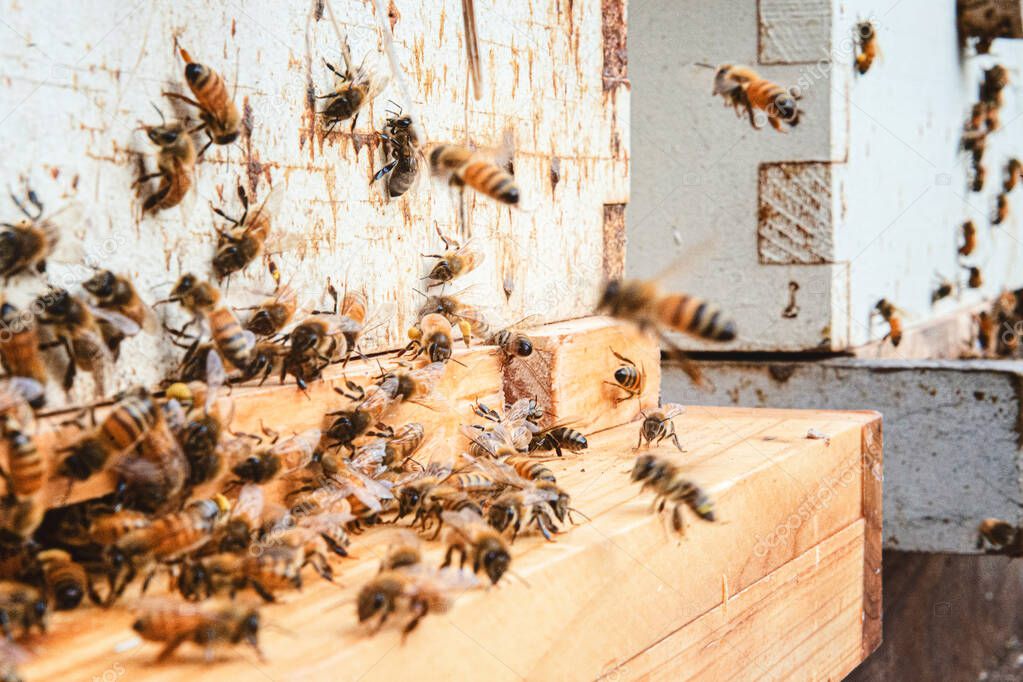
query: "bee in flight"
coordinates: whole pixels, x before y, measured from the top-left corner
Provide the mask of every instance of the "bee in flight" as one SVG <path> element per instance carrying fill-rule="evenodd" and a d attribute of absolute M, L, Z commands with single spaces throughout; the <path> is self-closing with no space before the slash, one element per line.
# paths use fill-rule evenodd
<path fill-rule="evenodd" d="M 751 68 L 740 65 L 725 64 L 718 67 L 715 73 L 713 95 L 721 95 L 727 106 L 731 105 L 738 114 L 744 109 L 747 113 L 752 127 L 758 129 L 754 110 L 763 111 L 772 127 L 779 132 L 783 132 L 782 122 L 793 128 L 798 125 L 801 113 L 797 101 L 799 97 L 795 89 L 787 89 L 762 77 Z"/>
<path fill-rule="evenodd" d="M 1012 557 L 1023 557 L 1023 535 L 1019 528 L 1003 520 L 989 518 L 982 521 L 978 526 L 977 549 L 984 549 L 986 545 L 991 545 L 994 549 L 986 549 L 989 554 L 1001 554 Z"/>
<path fill-rule="evenodd" d="M 654 331 L 668 346 L 674 358 L 696 383 L 701 383 L 701 374 L 696 366 L 686 360 L 684 355 L 665 333 L 666 329 L 676 331 L 708 341 L 723 343 L 736 339 L 736 325 L 716 306 L 702 299 L 682 293 L 665 293 L 656 280 L 627 279 L 623 280 L 610 280 L 605 286 L 597 307 L 597 314 L 603 314 L 635 324 L 643 331 Z"/>
<path fill-rule="evenodd" d="M 163 643 L 164 647 L 156 658 L 158 662 L 166 661 L 185 642 L 190 641 L 205 648 L 207 660 L 211 660 L 215 646 L 245 643 L 253 647 L 261 661 L 265 659 L 258 645 L 258 634 L 260 627 L 260 617 L 257 609 L 232 602 L 201 605 L 167 599 L 157 600 L 151 598 L 143 601 L 137 618 L 131 627 L 145 640 Z"/>
<path fill-rule="evenodd" d="M 360 624 L 375 617 L 377 621 L 371 630 L 372 634 L 379 631 L 393 612 L 402 611 L 412 614 L 412 618 L 404 627 L 402 633 L 403 640 L 417 627 L 422 618 L 431 613 L 444 613 L 450 609 L 456 596 L 464 591 L 480 586 L 474 574 L 449 568 L 435 569 L 419 565 L 381 572 L 360 589 L 357 598 L 357 613 Z"/>
<path fill-rule="evenodd" d="M 677 532 L 684 533 L 685 526 L 682 511 L 684 506 L 690 508 L 692 512 L 705 521 L 714 522 L 716 517 L 713 503 L 705 491 L 685 475 L 680 465 L 666 456 L 655 453 L 651 453 L 638 456 L 631 474 L 632 481 L 642 483 L 641 492 L 651 488 L 656 494 L 653 505 L 659 514 L 669 502 L 674 504 L 671 515 L 672 525 Z"/>
<path fill-rule="evenodd" d="M 241 116 L 233 100 L 229 95 L 225 81 L 219 73 L 208 66 L 195 62 L 185 49 L 177 45 L 180 56 L 186 62 L 185 71 L 185 79 L 195 99 L 191 99 L 178 93 L 164 92 L 164 96 L 183 101 L 200 109 L 199 117 L 202 124 L 188 131 L 189 134 L 205 129 L 210 139 L 197 156 L 201 156 L 211 144 L 226 145 L 236 141 L 241 131 Z"/>
<path fill-rule="evenodd" d="M 890 338 L 893 346 L 896 347 L 901 343 L 903 332 L 903 328 L 902 311 L 887 299 L 882 298 L 877 303 L 872 314 L 878 314 L 889 324 L 889 330 L 882 339 L 882 342 Z"/>
<path fill-rule="evenodd" d="M 482 153 L 457 144 L 443 143 L 433 147 L 428 155 L 432 174 L 448 179 L 449 183 L 456 187 L 467 186 L 480 193 L 504 204 L 518 205 L 520 197 L 520 191 L 512 174 L 502 166 L 489 159 Z"/>

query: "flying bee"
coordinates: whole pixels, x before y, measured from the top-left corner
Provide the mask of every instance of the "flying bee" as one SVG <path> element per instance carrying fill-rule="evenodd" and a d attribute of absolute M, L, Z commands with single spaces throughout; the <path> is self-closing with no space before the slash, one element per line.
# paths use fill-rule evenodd
<path fill-rule="evenodd" d="M 164 96 L 183 101 L 198 108 L 201 125 L 189 131 L 191 133 L 206 129 L 209 140 L 199 153 L 200 157 L 211 144 L 225 145 L 234 142 L 241 132 L 242 119 L 233 99 L 229 97 L 225 81 L 219 73 L 207 66 L 194 62 L 190 54 L 178 44 L 179 55 L 186 62 L 185 71 L 185 79 L 195 99 L 191 99 L 178 93 L 164 92 Z"/>
<path fill-rule="evenodd" d="M 204 319 L 209 327 L 215 345 L 220 354 L 235 367 L 244 371 L 251 360 L 255 344 L 255 336 L 243 328 L 235 315 L 223 302 L 221 292 L 215 286 L 189 273 L 180 278 L 164 302 L 177 301 L 187 311 L 193 315 L 193 320 Z M 175 332 L 179 336 L 184 333 L 183 329 Z M 197 340 L 193 347 L 199 346 Z"/>
<path fill-rule="evenodd" d="M 400 610 L 412 614 L 412 618 L 404 627 L 402 633 L 403 639 L 417 627 L 422 618 L 430 613 L 444 613 L 450 609 L 456 595 L 480 585 L 474 574 L 448 568 L 440 570 L 417 566 L 381 572 L 360 589 L 357 598 L 357 612 L 360 623 L 378 616 L 376 624 L 371 629 L 372 634 L 379 631 L 391 614 Z"/>
<path fill-rule="evenodd" d="M 787 89 L 763 78 L 748 66 L 725 64 L 717 67 L 712 95 L 722 95 L 727 105 L 731 105 L 738 113 L 742 108 L 747 112 L 751 126 L 755 129 L 760 129 L 755 120 L 754 109 L 759 109 L 765 113 L 771 126 L 779 132 L 783 132 L 782 123 L 786 123 L 790 128 L 798 125 L 801 113 L 797 101 L 799 97 L 795 89 Z"/>
<path fill-rule="evenodd" d="M 430 287 L 444 284 L 473 270 L 484 261 L 484 253 L 476 248 L 476 244 L 471 240 L 460 246 L 443 236 L 446 251 L 441 254 L 429 254 L 425 257 L 438 259 L 425 279 L 431 280 Z"/>
<path fill-rule="evenodd" d="M 435 313 L 431 313 L 422 317 L 417 324 L 407 331 L 411 342 L 405 347 L 405 352 L 413 352 L 412 358 L 416 358 L 425 351 L 431 362 L 445 362 L 451 359 L 452 351 L 454 343 L 452 338 L 453 330 L 452 324 L 442 315 Z"/>
<path fill-rule="evenodd" d="M 472 573 L 479 573 L 481 569 L 495 586 L 507 570 L 511 562 L 510 549 L 501 534 L 485 522 L 480 515 L 469 509 L 463 509 L 457 512 L 451 511 L 442 511 L 442 518 L 449 530 L 447 536 L 448 547 L 441 568 L 451 566 L 455 551 L 460 554 L 459 569 L 463 569 L 467 559 L 471 559 Z"/>
<path fill-rule="evenodd" d="M 33 586 L 15 581 L 5 580 L 0 580 L 0 629 L 9 641 L 14 639 L 13 627 L 20 627 L 22 635 L 28 635 L 33 627 L 44 633 L 46 632 L 48 609 L 46 600 L 40 591 Z"/>
<path fill-rule="evenodd" d="M 508 205 L 517 205 L 520 198 L 520 191 L 512 174 L 507 170 L 479 152 L 457 144 L 443 143 L 433 147 L 428 155 L 432 174 L 446 178 L 455 186 L 467 186 L 484 195 Z"/>
<path fill-rule="evenodd" d="M 250 213 L 248 194 L 240 183 L 237 187 L 237 194 L 243 206 L 243 212 L 240 218 L 234 219 L 218 208 L 212 209 L 215 213 L 231 223 L 232 227 L 227 231 L 218 230 L 218 240 L 216 250 L 212 263 L 214 272 L 219 281 L 243 269 L 250 263 L 260 256 L 269 237 L 273 219 L 281 202 L 284 193 L 278 189 L 270 190 L 259 207 Z"/>
<path fill-rule="evenodd" d="M 1001 554 L 1012 557 L 1023 557 L 1023 536 L 1020 532 L 1019 528 L 999 519 L 989 518 L 983 520 L 978 526 L 977 549 L 984 549 L 987 544 L 993 545 L 994 549 L 987 549 L 988 554 Z"/>
<path fill-rule="evenodd" d="M 346 69 L 343 73 L 336 67 L 325 60 L 324 63 L 336 78 L 334 89 L 325 95 L 318 95 L 316 99 L 326 99 L 327 101 L 319 113 L 326 126 L 325 133 L 329 134 L 336 125 L 352 117 L 351 131 L 354 130 L 361 108 L 381 93 L 389 81 L 389 76 L 373 64 L 367 65 L 364 58 L 363 62 L 353 74 L 347 55 L 347 46 L 344 46 Z"/>
<path fill-rule="evenodd" d="M 903 324 L 901 310 L 888 300 L 883 298 L 878 301 L 874 309 L 874 313 L 878 314 L 889 324 L 889 332 L 882 338 L 882 342 L 890 338 L 892 342 L 893 346 L 897 347 L 902 340 L 903 328 Z"/>
<path fill-rule="evenodd" d="M 107 414 L 99 425 L 86 436 L 61 451 L 71 453 L 62 459 L 56 470 L 59 475 L 75 480 L 82 481 L 103 470 L 111 458 L 135 447 L 160 419 L 160 408 L 153 396 L 142 386 L 124 393 Z"/>
<path fill-rule="evenodd" d="M 967 286 L 970 288 L 980 288 L 983 284 L 983 277 L 981 269 L 976 266 L 969 266 L 968 271 Z"/>
<path fill-rule="evenodd" d="M 640 426 L 639 437 L 636 448 L 640 448 L 645 440 L 648 445 L 656 446 L 666 439 L 670 439 L 681 452 L 686 452 L 679 443 L 673 419 L 684 412 L 685 408 L 680 405 L 670 403 L 648 414 L 642 413 L 644 419 Z"/>
<path fill-rule="evenodd" d="M 242 481 L 263 484 L 280 477 L 285 477 L 305 468 L 313 461 L 313 457 L 318 448 L 322 435 L 320 429 L 311 429 L 250 454 L 234 464 L 231 469 L 232 473 Z"/>
<path fill-rule="evenodd" d="M 1003 65 L 997 64 L 984 71 L 984 77 L 980 85 L 979 92 L 979 100 L 988 105 L 988 109 L 999 108 L 1002 104 L 1002 92 L 1009 83 L 1009 71 Z"/>
<path fill-rule="evenodd" d="M 412 127 L 412 120 L 410 116 L 401 116 L 399 111 L 396 115 L 387 118 L 386 124 L 387 132 L 379 132 L 378 136 L 389 145 L 391 160 L 373 176 L 374 183 L 387 175 L 387 194 L 392 198 L 401 196 L 411 189 L 419 177 L 420 163 L 422 153 L 419 148 L 419 141 Z"/>
<path fill-rule="evenodd" d="M 151 142 L 158 147 L 156 172 L 142 175 L 135 181 L 136 185 L 155 178 L 160 178 L 160 182 L 156 190 L 146 198 L 143 204 L 143 212 L 156 212 L 171 208 L 180 204 L 193 184 L 193 174 L 197 155 L 189 132 L 183 122 L 168 123 L 164 119 L 159 126 L 141 126 Z"/>
<path fill-rule="evenodd" d="M 665 334 L 665 330 L 673 330 L 708 341 L 725 343 L 736 339 L 736 326 L 718 307 L 702 299 L 685 294 L 663 292 L 656 280 L 610 280 L 605 286 L 596 312 L 634 323 L 643 331 L 652 330 L 668 345 L 686 373 L 699 384 L 701 375 L 697 367 L 686 360 L 683 355 Z"/>
<path fill-rule="evenodd" d="M 20 312 L 17 308 L 6 301 L 1 301 L 0 306 L 0 362 L 8 375 L 14 377 L 24 377 L 35 381 L 40 385 L 45 385 L 48 375 L 39 348 L 40 344 L 36 321 L 30 312 Z M 37 400 L 40 408 L 45 402 L 45 395 L 40 395 Z"/>
<path fill-rule="evenodd" d="M 613 373 L 614 382 L 605 380 L 604 383 L 619 389 L 626 394 L 615 398 L 615 405 L 633 398 L 639 398 L 645 389 L 646 374 L 642 367 L 637 365 L 630 359 L 618 353 L 612 347 L 611 352 L 622 364 Z"/>
<path fill-rule="evenodd" d="M 183 642 L 190 641 L 205 648 L 207 660 L 212 660 L 215 645 L 235 645 L 243 643 L 253 646 L 260 660 L 265 660 L 258 644 L 258 634 L 260 626 L 260 617 L 257 609 L 232 602 L 197 605 L 185 602 L 146 600 L 138 617 L 131 627 L 145 640 L 166 644 L 157 657 L 158 663 L 167 660 Z"/>
<path fill-rule="evenodd" d="M 992 219 L 992 224 L 997 225 L 1004 223 L 1008 218 L 1010 209 L 1007 195 L 1002 193 L 997 196 L 995 213 Z"/>
<path fill-rule="evenodd" d="M 672 460 L 655 452 L 638 456 L 631 475 L 632 482 L 642 482 L 642 490 L 652 489 L 656 494 L 653 507 L 659 512 L 663 511 L 667 503 L 674 503 L 671 516 L 673 528 L 680 533 L 684 533 L 684 519 L 682 515 L 683 506 L 687 506 L 703 520 L 712 522 L 716 520 L 713 503 L 704 490 L 687 478 L 679 465 Z"/>
<path fill-rule="evenodd" d="M 977 232 L 976 227 L 973 221 L 969 220 L 962 225 L 963 243 L 959 248 L 958 253 L 963 256 L 967 256 L 973 253 L 976 248 L 977 242 Z"/>
<path fill-rule="evenodd" d="M 35 193 L 30 188 L 27 192 L 27 202 L 35 210 L 30 210 L 28 206 L 11 193 L 11 198 L 25 217 L 15 223 L 0 223 L 0 276 L 7 281 L 20 274 L 32 271 L 39 273 L 45 273 L 47 260 L 54 252 L 59 240 L 59 235 L 64 227 L 77 228 L 84 217 L 78 204 L 69 204 L 53 214 L 44 217 L 44 207 Z"/>
<path fill-rule="evenodd" d="M 98 308 L 121 315 L 149 333 L 155 333 L 157 329 L 157 321 L 152 309 L 141 300 L 129 278 L 117 275 L 108 270 L 100 270 L 91 278 L 83 283 L 83 288 L 94 296 Z M 120 344 L 126 336 L 123 327 L 113 324 L 104 317 L 98 317 L 97 323 L 107 345 L 116 360 L 118 356 Z"/>
<path fill-rule="evenodd" d="M 37 557 L 41 565 L 47 593 L 49 594 L 56 610 L 70 610 L 75 608 L 80 604 L 88 589 L 88 578 L 85 568 L 80 564 L 74 561 L 68 552 L 58 549 L 49 549 L 38 553 Z"/>
<path fill-rule="evenodd" d="M 1004 193 L 1010 192 L 1014 189 L 1023 173 L 1023 163 L 1017 158 L 1010 158 L 1007 164 L 1003 188 Z"/>
<path fill-rule="evenodd" d="M 288 285 L 276 289 L 272 296 L 253 308 L 254 311 L 246 323 L 246 329 L 259 338 L 270 338 L 281 332 L 290 322 L 298 307 L 298 293 Z"/>
<path fill-rule="evenodd" d="M 529 446 L 529 451 L 545 451 L 554 450 L 559 457 L 563 455 L 562 449 L 572 452 L 578 452 L 588 448 L 588 442 L 585 436 L 575 429 L 562 425 L 556 425 L 540 431 L 533 436 Z"/>
<path fill-rule="evenodd" d="M 986 168 L 978 162 L 973 168 L 973 172 L 971 188 L 973 192 L 979 192 L 983 190 L 986 177 Z"/>
<path fill-rule="evenodd" d="M 855 57 L 855 63 L 856 71 L 861 75 L 866 74 L 879 54 L 875 26 L 869 21 L 865 21 L 857 24 L 855 30 L 857 37 L 857 51 Z"/>
<path fill-rule="evenodd" d="M 33 305 L 42 312 L 37 318 L 39 324 L 52 327 L 56 341 L 44 347 L 59 345 L 65 349 L 68 357 L 68 363 L 63 382 L 64 389 L 69 390 L 79 369 L 92 373 L 98 396 L 103 394 L 106 376 L 113 361 L 99 325 L 101 319 L 110 324 L 126 336 L 133 336 L 139 332 L 139 327 L 134 322 L 115 312 L 91 308 L 65 290 L 52 288 L 36 299 Z"/>

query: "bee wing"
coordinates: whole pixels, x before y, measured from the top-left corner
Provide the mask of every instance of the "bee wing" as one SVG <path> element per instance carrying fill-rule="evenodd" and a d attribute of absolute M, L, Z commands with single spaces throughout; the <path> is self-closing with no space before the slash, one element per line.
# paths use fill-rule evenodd
<path fill-rule="evenodd" d="M 99 261 L 99 258 L 91 258 L 87 253 L 82 239 L 73 238 L 77 235 L 85 235 L 91 233 L 90 222 L 85 206 L 81 202 L 71 201 L 42 219 L 39 224 L 46 233 L 52 247 L 46 259 L 58 263 L 78 265 L 89 260 Z"/>
<path fill-rule="evenodd" d="M 672 403 L 667 403 L 661 407 L 666 419 L 671 419 L 685 412 L 686 408 L 680 404 Z"/>
<path fill-rule="evenodd" d="M 187 415 L 184 408 L 177 400 L 172 398 L 163 404 L 162 409 L 162 414 L 164 421 L 176 438 L 181 432 L 187 421 Z"/>
<path fill-rule="evenodd" d="M 112 310 L 89 306 L 90 312 L 97 318 L 110 324 L 126 336 L 136 336 L 141 330 L 140 325 L 133 320 L 123 315 Z"/>
<path fill-rule="evenodd" d="M 44 386 L 33 379 L 24 377 L 9 377 L 0 381 L 0 414 L 4 414 L 12 410 L 18 410 L 17 417 L 21 426 L 25 427 L 34 423 L 34 413 L 30 404 L 43 396 L 45 392 Z"/>
<path fill-rule="evenodd" d="M 396 315 L 397 307 L 393 302 L 385 302 L 378 305 L 372 306 L 363 324 L 362 334 L 366 334 L 386 324 Z"/>
<path fill-rule="evenodd" d="M 217 396 L 220 390 L 227 381 L 227 372 L 219 353 L 215 349 L 211 349 L 206 356 L 205 368 L 207 389 L 205 399 L 205 410 L 208 414 L 215 406 Z"/>
<path fill-rule="evenodd" d="M 265 500 L 262 488 L 257 484 L 247 483 L 241 489 L 235 502 L 232 506 L 230 514 L 231 518 L 244 520 L 251 527 L 258 527 L 262 519 Z"/>
<path fill-rule="evenodd" d="M 543 315 L 539 313 L 535 313 L 522 318 L 521 319 L 506 326 L 507 329 L 523 330 L 543 325 L 545 323 Z"/>
<path fill-rule="evenodd" d="M 485 252 L 479 249 L 479 241 L 474 238 L 470 238 L 466 243 L 457 248 L 453 255 L 461 257 L 473 257 L 475 260 L 475 266 L 477 267 L 485 260 Z"/>
<path fill-rule="evenodd" d="M 319 532 L 330 532 L 355 520 L 355 516 L 349 511 L 330 511 L 303 517 L 299 521 L 299 527 L 307 528 Z"/>
<path fill-rule="evenodd" d="M 356 448 L 356 450 L 351 460 L 351 466 L 356 469 L 363 472 L 376 472 L 381 465 L 386 453 L 387 439 L 377 438 L 372 441 Z"/>
<path fill-rule="evenodd" d="M 420 382 L 425 389 L 420 393 L 425 396 L 432 392 L 436 385 L 442 377 L 446 368 L 446 363 L 440 362 L 433 362 L 421 368 L 414 370 L 410 373 L 416 381 Z"/>
<path fill-rule="evenodd" d="M 390 78 L 389 70 L 380 63 L 378 55 L 367 55 L 353 77 L 353 84 L 365 87 L 367 91 L 366 99 L 371 100 L 380 94 L 389 82 Z"/>
<path fill-rule="evenodd" d="M 513 468 L 501 461 L 490 459 L 481 459 L 475 458 L 470 455 L 463 453 L 462 457 L 468 461 L 472 467 L 480 471 L 493 480 L 500 484 L 522 489 L 530 487 L 530 482 L 520 476 Z"/>
<path fill-rule="evenodd" d="M 246 229 L 266 222 L 268 226 L 273 217 L 277 214 L 283 199 L 284 192 L 281 186 L 271 188 L 257 209 L 249 214 L 246 218 Z"/>
<path fill-rule="evenodd" d="M 432 569 L 433 573 L 425 576 L 434 581 L 443 589 L 451 591 L 460 591 L 479 587 L 480 583 L 475 574 L 461 569 L 456 569 L 453 567 L 438 569 Z"/>
<path fill-rule="evenodd" d="M 27 662 L 31 657 L 30 652 L 18 644 L 5 640 L 0 640 L 0 662 L 15 664 L 21 664 Z"/>
<path fill-rule="evenodd" d="M 193 602 L 188 602 L 166 596 L 149 596 L 139 597 L 132 605 L 131 610 L 136 613 L 144 614 L 167 613 L 182 616 L 200 616 L 204 611 L 200 604 Z"/>
<path fill-rule="evenodd" d="M 482 517 L 472 509 L 466 508 L 456 511 L 450 511 L 446 510 L 442 512 L 442 519 L 444 523 L 453 527 L 463 532 L 467 531 L 475 525 L 482 522 Z"/>
<path fill-rule="evenodd" d="M 529 506 L 536 504 L 553 502 L 558 499 L 558 492 L 552 489 L 531 487 L 524 492 L 523 499 L 524 505 Z"/>
<path fill-rule="evenodd" d="M 462 424 L 459 429 L 464 436 L 473 443 L 484 449 L 492 456 L 496 456 L 498 443 L 495 440 L 491 430 L 484 430 L 475 426 Z"/>

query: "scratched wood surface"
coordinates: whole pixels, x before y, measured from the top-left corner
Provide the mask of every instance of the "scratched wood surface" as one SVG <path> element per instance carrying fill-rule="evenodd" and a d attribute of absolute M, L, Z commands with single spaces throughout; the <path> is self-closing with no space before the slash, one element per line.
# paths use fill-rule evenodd
<path fill-rule="evenodd" d="M 216 238 L 211 203 L 234 215 L 241 212 L 233 190 L 240 181 L 258 200 L 272 186 L 285 192 L 273 230 L 284 238 L 276 260 L 309 304 L 318 304 L 326 280 L 365 289 L 373 303 L 393 303 L 397 313 L 370 338 L 369 348 L 398 346 L 422 299 L 415 292 L 426 265 L 420 255 L 442 249 L 435 230 L 478 239 L 487 261 L 465 280 L 477 302 L 497 304 L 508 321 L 538 312 L 547 322 L 579 316 L 592 309 L 606 263 L 620 264 L 622 258 L 604 249 L 621 250 L 621 235 L 605 235 L 605 206 L 628 202 L 628 84 L 625 80 L 624 2 L 476 1 L 484 84 L 480 101 L 470 96 L 460 1 L 389 0 L 386 4 L 399 62 L 429 140 L 466 142 L 484 149 L 500 147 L 507 131 L 513 141 L 513 168 L 523 196 L 516 211 L 467 194 L 465 225 L 459 220 L 458 195 L 442 183 L 426 180 L 409 196 L 390 201 L 371 178 L 386 160 L 374 132 L 383 126 L 389 98 L 407 107 L 393 81 L 362 114 L 353 134 L 344 123 L 327 136 L 316 121 L 311 95 L 326 92 L 334 83 L 322 60 L 341 63 L 338 42 L 321 0 L 259 0 L 241 5 L 184 0 L 125 3 L 4 0 L 0 76 L 2 139 L 0 143 L 0 174 L 5 185 L 20 191 L 28 181 L 50 210 L 77 201 L 88 217 L 64 238 L 83 242 L 87 265 L 101 265 L 132 276 L 149 302 L 166 295 L 171 281 L 186 270 L 208 275 Z M 236 88 L 235 101 L 245 116 L 242 134 L 234 145 L 211 148 L 196 168 L 194 193 L 180 206 L 140 220 L 139 201 L 131 189 L 141 157 L 153 170 L 153 149 L 137 125 L 159 121 L 150 103 L 158 103 L 168 116 L 179 115 L 160 92 L 183 89 L 183 64 L 173 50 L 175 37 L 199 60 L 220 71 Z M 162 338 L 140 336 L 125 343 L 112 390 L 134 382 L 155 383 L 178 355 Z M 332 0 L 356 62 L 368 55 L 386 70 L 372 1 Z M 230 302 L 241 306 L 273 285 L 264 265 L 254 264 L 229 284 Z M 85 266 L 50 265 L 49 280 L 72 290 L 92 272 Z M 4 294 L 20 305 L 43 288 L 39 278 L 22 278 L 5 288 Z M 87 376 L 78 382 L 70 400 L 80 402 L 93 393 Z M 0 218 L 16 220 L 16 206 L 3 200 Z M 506 277 L 515 284 L 507 301 L 501 289 Z"/>
<path fill-rule="evenodd" d="M 638 422 L 596 433 L 586 453 L 549 464 L 579 509 L 588 517 L 549 544 L 531 534 L 515 541 L 512 569 L 522 577 L 493 589 L 464 592 L 447 615 L 429 615 L 403 645 L 397 623 L 370 637 L 354 620 L 354 593 L 377 571 L 382 539 L 371 530 L 353 540 L 351 558 L 336 564 L 337 586 L 310 579 L 302 593 L 281 594 L 283 603 L 264 608 L 262 642 L 268 662 L 259 662 L 250 649 L 221 650 L 215 663 L 204 665 L 201 650 L 186 644 L 168 664 L 153 664 L 158 646 L 138 641 L 130 628 L 132 613 L 120 605 L 101 615 L 93 608 L 55 615 L 51 634 L 26 642 L 38 654 L 23 670 L 27 679 L 65 679 L 120 670 L 125 679 L 247 679 L 265 675 L 272 679 L 396 679 L 412 670 L 425 679 L 639 679 L 645 674 L 712 679 L 763 678 L 764 669 L 786 669 L 786 678 L 815 679 L 846 673 L 875 647 L 860 618 L 879 597 L 879 582 L 864 580 L 864 568 L 879 569 L 864 543 L 879 499 L 864 489 L 865 468 L 873 464 L 862 433 L 878 425 L 877 413 L 692 407 L 676 420 L 692 476 L 714 499 L 720 523 L 711 524 L 688 518 L 685 538 L 673 537 L 664 519 L 650 513 L 650 498 L 627 483 Z M 830 434 L 830 441 L 805 438 L 810 427 Z M 432 546 L 428 560 L 439 558 L 440 548 Z"/>

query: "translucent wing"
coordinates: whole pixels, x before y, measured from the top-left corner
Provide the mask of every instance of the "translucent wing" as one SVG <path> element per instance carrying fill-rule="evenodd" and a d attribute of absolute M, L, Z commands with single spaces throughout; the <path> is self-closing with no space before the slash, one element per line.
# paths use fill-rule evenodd
<path fill-rule="evenodd" d="M 262 519 L 265 500 L 262 488 L 257 484 L 247 483 L 242 487 L 236 500 L 231 509 L 231 518 L 243 520 L 250 528 L 258 527 Z"/>
<path fill-rule="evenodd" d="M 227 382 L 227 373 L 219 353 L 212 349 L 207 353 L 205 371 L 207 389 L 205 399 L 205 412 L 210 413 L 215 406 L 218 394 L 223 385 Z"/>
<path fill-rule="evenodd" d="M 141 330 L 140 325 L 133 320 L 121 314 L 111 310 L 89 306 L 90 311 L 95 317 L 108 323 L 127 336 L 136 336 Z"/>
<path fill-rule="evenodd" d="M 673 403 L 664 404 L 661 409 L 665 415 L 665 419 L 671 419 L 685 412 L 685 407 L 679 404 Z"/>
<path fill-rule="evenodd" d="M 284 192 L 280 185 L 271 189 L 264 198 L 260 205 L 255 211 L 251 211 L 247 217 L 245 223 L 247 229 L 265 224 L 269 226 L 272 219 L 277 214 L 283 199 Z"/>
<path fill-rule="evenodd" d="M 432 392 L 436 385 L 442 377 L 446 368 L 446 363 L 440 362 L 433 362 L 421 368 L 414 370 L 410 373 L 421 386 L 421 391 L 416 395 L 426 395 Z"/>

